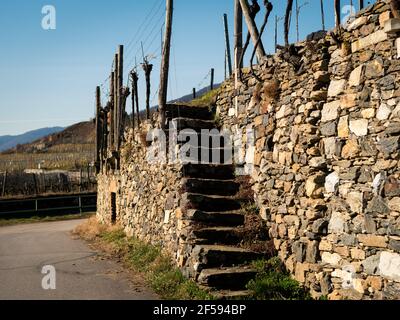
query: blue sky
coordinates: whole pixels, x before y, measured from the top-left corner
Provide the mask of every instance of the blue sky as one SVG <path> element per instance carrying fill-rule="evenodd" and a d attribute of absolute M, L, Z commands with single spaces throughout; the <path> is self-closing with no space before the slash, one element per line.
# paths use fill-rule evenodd
<path fill-rule="evenodd" d="M 136 55 L 139 62 L 141 58 L 140 41 L 144 42 L 145 54 L 154 54 L 152 80 L 152 101 L 157 104 L 156 91 L 158 87 L 160 57 L 161 27 L 164 21 L 164 0 L 22 0 L 0 0 L 0 86 L 1 90 L 0 111 L 0 135 L 21 133 L 30 130 L 50 126 L 65 126 L 90 119 L 94 114 L 94 94 L 96 86 L 104 83 L 110 72 L 112 60 L 118 44 L 126 45 L 125 58 L 127 67 L 133 67 Z M 224 79 L 224 36 L 222 18 L 224 12 L 228 14 L 231 39 L 233 35 L 233 0 L 175 0 L 175 8 L 170 75 L 169 98 L 172 99 L 190 93 L 193 87 L 199 88 L 209 84 L 209 78 L 204 79 L 211 68 L 215 68 L 217 83 Z M 311 32 L 321 29 L 319 0 L 308 0 L 308 4 L 302 11 L 300 17 L 300 39 Z M 274 16 L 284 16 L 285 0 L 272 0 L 274 9 L 263 39 L 268 52 L 273 52 Z M 44 5 L 52 5 L 56 8 L 57 20 L 57 29 L 44 31 L 41 26 L 43 16 L 41 12 Z M 334 24 L 333 0 L 325 0 L 326 26 L 330 29 Z M 144 75 L 141 69 L 139 82 L 142 109 L 144 106 Z M 283 42 L 283 22 L 279 23 L 279 43 Z M 291 41 L 296 40 L 293 20 L 292 24 Z M 261 24 L 265 10 L 257 18 Z M 342 6 L 351 2 L 342 0 Z M 132 109 L 129 102 L 127 109 Z M 141 33 L 137 32 L 142 25 Z M 300 4 L 307 1 L 299 0 Z"/>

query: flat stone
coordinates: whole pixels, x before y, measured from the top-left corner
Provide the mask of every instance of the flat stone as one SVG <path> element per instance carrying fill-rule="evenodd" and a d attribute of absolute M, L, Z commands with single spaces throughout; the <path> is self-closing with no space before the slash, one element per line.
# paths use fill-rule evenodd
<path fill-rule="evenodd" d="M 373 275 L 377 273 L 380 260 L 380 253 L 375 255 L 374 255 L 367 258 L 361 263 L 364 269 L 364 272 L 370 275 Z"/>
<path fill-rule="evenodd" d="M 336 135 L 336 122 L 332 121 L 334 122 L 329 122 L 322 125 L 320 130 L 322 135 L 327 137 Z"/>
<path fill-rule="evenodd" d="M 338 267 L 340 262 L 342 259 L 340 255 L 336 253 L 323 252 L 321 256 L 323 265 L 324 264 L 327 264 L 334 267 Z"/>
<path fill-rule="evenodd" d="M 353 21 L 347 26 L 347 30 L 350 31 L 357 29 L 366 24 L 367 24 L 368 20 L 369 19 L 365 16 L 361 16 Z"/>
<path fill-rule="evenodd" d="M 366 136 L 368 133 L 368 127 L 369 121 L 366 119 L 361 119 L 357 120 L 352 120 L 350 121 L 350 125 L 349 127 L 351 132 L 355 134 L 355 135 L 359 137 Z"/>
<path fill-rule="evenodd" d="M 348 205 L 349 205 L 352 212 L 357 213 L 362 213 L 363 209 L 363 193 L 359 192 L 350 192 L 347 196 L 346 201 Z"/>
<path fill-rule="evenodd" d="M 345 117 L 341 117 L 339 121 L 337 131 L 338 129 L 338 134 L 339 138 L 348 138 L 350 133 L 348 122 L 349 117 L 347 116 L 343 116 Z"/>
<path fill-rule="evenodd" d="M 383 41 L 387 40 L 388 36 L 386 32 L 383 30 L 379 30 L 374 33 L 369 35 L 369 36 L 362 38 L 352 43 L 352 52 L 354 53 L 362 50 L 369 46 L 376 44 Z"/>
<path fill-rule="evenodd" d="M 311 176 L 311 177 L 307 179 L 305 186 L 306 194 L 309 197 L 314 197 L 315 195 L 315 191 L 320 188 L 324 185 L 325 177 L 325 175 L 321 174 L 316 174 L 318 175 Z"/>
<path fill-rule="evenodd" d="M 337 172 L 333 172 L 326 177 L 325 182 L 325 188 L 326 192 L 330 193 L 334 193 L 337 191 L 339 184 L 340 180 L 339 176 Z"/>
<path fill-rule="evenodd" d="M 351 159 L 356 157 L 360 152 L 360 148 L 356 140 L 352 139 L 350 140 L 349 140 L 343 148 L 342 151 L 342 157 L 346 159 Z"/>
<path fill-rule="evenodd" d="M 352 259 L 360 260 L 364 260 L 365 258 L 365 251 L 362 250 L 357 248 L 352 248 L 350 251 Z"/>
<path fill-rule="evenodd" d="M 325 168 L 326 166 L 326 161 L 324 157 L 314 157 L 309 160 L 309 166 L 315 168 Z"/>
<path fill-rule="evenodd" d="M 348 82 L 350 87 L 354 87 L 358 86 L 362 83 L 362 79 L 365 68 L 365 66 L 364 65 L 360 65 L 352 71 L 349 78 L 349 82 Z"/>
<path fill-rule="evenodd" d="M 371 119 L 375 117 L 375 109 L 373 108 L 368 108 L 361 111 L 361 113 L 362 117 L 366 119 Z"/>
<path fill-rule="evenodd" d="M 382 252 L 380 258 L 379 266 L 378 268 L 379 270 L 379 274 L 386 278 L 399 282 L 400 282 L 400 255 L 396 253 L 386 252 Z"/>
<path fill-rule="evenodd" d="M 400 19 L 396 18 L 394 18 L 386 21 L 384 27 L 384 32 L 389 33 L 396 33 L 400 31 Z"/>
<path fill-rule="evenodd" d="M 343 93 L 346 85 L 346 80 L 342 79 L 340 80 L 332 80 L 328 89 L 328 96 L 331 97 L 335 97 Z"/>
<path fill-rule="evenodd" d="M 366 246 L 371 247 L 387 248 L 387 241 L 386 237 L 382 236 L 373 235 L 369 234 L 360 234 L 358 235 L 357 236 L 358 240 Z"/>
<path fill-rule="evenodd" d="M 344 233 L 346 228 L 346 223 L 342 213 L 338 212 L 333 212 L 332 215 L 331 219 L 329 220 L 328 231 L 329 233 L 340 234 Z"/>
<path fill-rule="evenodd" d="M 322 110 L 322 113 L 321 122 L 328 122 L 334 120 L 336 120 L 338 117 L 338 113 L 340 106 L 340 100 L 336 101 L 328 103 L 325 104 Z"/>
<path fill-rule="evenodd" d="M 392 109 L 388 106 L 385 104 L 381 104 L 379 108 L 378 109 L 377 114 L 376 116 L 379 121 L 380 119 L 380 121 L 389 119 L 390 115 L 392 111 Z"/>

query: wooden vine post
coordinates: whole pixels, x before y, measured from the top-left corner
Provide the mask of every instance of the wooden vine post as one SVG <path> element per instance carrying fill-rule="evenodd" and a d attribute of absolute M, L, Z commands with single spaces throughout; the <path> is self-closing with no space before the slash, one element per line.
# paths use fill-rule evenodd
<path fill-rule="evenodd" d="M 335 26 L 336 30 L 339 30 L 340 28 L 341 23 L 340 18 L 340 13 L 341 5 L 340 0 L 336 0 L 334 1 L 335 19 Z"/>
<path fill-rule="evenodd" d="M 259 32 L 255 22 L 251 15 L 250 9 L 247 0 L 239 0 L 241 5 L 242 11 L 245 18 L 248 29 L 251 36 L 251 38 L 255 46 L 257 44 L 259 37 Z M 262 42 L 259 42 L 258 46 L 257 47 L 256 52 L 258 60 L 261 60 L 265 55 L 265 51 Z M 292 1 L 294 0 L 290 0 L 288 1 Z"/>
<path fill-rule="evenodd" d="M 165 113 L 166 105 L 167 101 L 168 79 L 169 72 L 170 50 L 172 29 L 173 17 L 173 0 L 166 0 L 166 19 L 164 39 L 162 54 L 161 71 L 160 77 L 159 98 L 159 108 L 161 124 L 162 129 L 165 129 L 166 124 Z"/>
<path fill-rule="evenodd" d="M 118 88 L 117 92 L 118 98 L 118 104 L 116 127 L 116 150 L 119 151 L 121 142 L 121 130 L 123 123 L 123 121 L 124 105 L 123 105 L 125 100 L 123 96 L 124 95 L 123 80 L 123 71 L 124 61 L 123 57 L 124 53 L 124 46 L 119 44 L 118 51 Z"/>
<path fill-rule="evenodd" d="M 100 171 L 100 166 L 101 156 L 100 158 L 101 150 L 102 131 L 101 118 L 100 120 L 101 106 L 101 93 L 100 88 L 101 87 L 97 86 L 96 91 L 96 138 L 95 136 L 96 142 L 96 163 L 95 165 L 96 169 L 96 173 L 97 175 Z"/>
<path fill-rule="evenodd" d="M 289 40 L 290 22 L 292 13 L 293 5 L 293 0 L 287 0 L 287 4 L 286 8 L 284 26 L 284 30 L 285 46 L 288 47 L 289 45 Z"/>
<path fill-rule="evenodd" d="M 145 57 L 142 67 L 145 73 L 146 85 L 146 118 L 149 119 L 150 119 L 150 103 L 151 85 L 151 74 L 153 67 L 153 65 L 149 63 L 147 59 Z"/>
<path fill-rule="evenodd" d="M 227 14 L 224 14 L 224 19 L 223 17 L 224 25 L 225 36 L 226 52 L 226 57 L 228 65 L 229 75 L 230 77 L 232 74 L 232 64 L 231 53 L 229 36 L 228 19 L 228 18 Z"/>

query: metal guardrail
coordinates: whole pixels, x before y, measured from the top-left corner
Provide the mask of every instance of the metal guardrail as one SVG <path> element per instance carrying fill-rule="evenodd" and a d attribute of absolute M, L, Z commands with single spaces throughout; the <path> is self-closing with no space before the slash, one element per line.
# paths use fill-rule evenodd
<path fill-rule="evenodd" d="M 0 200 L 0 218 L 3 216 L 19 215 L 28 214 L 37 214 L 52 213 L 53 216 L 60 212 L 69 210 L 81 213 L 90 211 L 88 210 L 96 210 L 97 206 L 96 203 L 97 197 L 97 193 L 93 194 L 81 194 L 61 196 L 46 196 L 27 199 L 20 199 Z"/>

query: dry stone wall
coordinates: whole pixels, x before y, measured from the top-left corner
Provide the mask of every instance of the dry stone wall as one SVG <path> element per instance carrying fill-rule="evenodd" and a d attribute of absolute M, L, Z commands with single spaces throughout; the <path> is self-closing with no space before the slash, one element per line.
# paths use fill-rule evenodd
<path fill-rule="evenodd" d="M 157 128 L 157 122 L 154 118 L 153 121 L 142 124 L 140 129 L 126 131 L 125 142 L 121 152 L 121 162 L 120 171 L 110 172 L 104 172 L 98 176 L 99 191 L 98 196 L 98 217 L 100 221 L 108 224 L 112 222 L 112 213 L 114 209 L 116 216 L 116 222 L 123 226 L 127 234 L 161 247 L 176 260 L 177 265 L 182 267 L 190 254 L 192 247 L 186 240 L 189 233 L 189 222 L 182 217 L 181 204 L 181 195 L 182 165 L 178 163 L 174 164 L 148 161 L 148 155 L 152 153 L 151 148 L 157 150 L 157 145 L 148 145 L 147 140 L 147 134 L 153 129 Z M 113 194 L 115 194 L 115 203 L 113 203 Z"/>
<path fill-rule="evenodd" d="M 344 31 L 338 45 L 328 36 L 323 39 L 296 44 L 290 58 L 283 52 L 265 58 L 253 71 L 263 80 L 258 82 L 249 69 L 243 70 L 243 79 L 236 88 L 233 78 L 224 83 L 217 100 L 218 117 L 221 125 L 235 133 L 253 130 L 255 139 L 255 153 L 245 155 L 243 163 L 236 163 L 247 170 L 252 177 L 256 200 L 261 210 L 261 214 L 268 224 L 269 232 L 279 256 L 296 279 L 309 288 L 315 297 L 325 295 L 332 299 L 400 299 L 400 148 L 400 64 L 398 52 L 398 20 L 393 20 L 389 7 L 384 1 L 378 1 L 376 5 L 364 9 Z"/>

